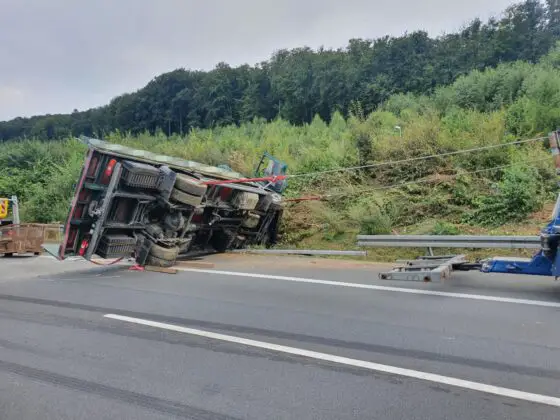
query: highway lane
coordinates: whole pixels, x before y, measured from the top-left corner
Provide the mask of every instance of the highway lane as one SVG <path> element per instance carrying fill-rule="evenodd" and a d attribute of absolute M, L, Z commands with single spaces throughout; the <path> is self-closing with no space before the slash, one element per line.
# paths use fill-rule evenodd
<path fill-rule="evenodd" d="M 88 418 L 313 419 L 479 419 L 557 419 L 560 407 L 490 393 L 483 387 L 489 385 L 543 396 L 560 397 L 559 285 L 548 279 L 485 276 L 477 273 L 455 273 L 453 281 L 445 285 L 378 281 L 375 274 L 379 267 L 365 264 L 279 257 L 211 256 L 221 274 L 185 270 L 176 275 L 130 272 L 121 267 L 93 268 L 83 265 L 62 271 L 43 260 L 27 263 L 27 278 L 10 265 L 13 276 L 5 275 L 0 279 L 0 419 Z M 108 313 L 263 343 L 387 366 L 480 384 L 477 390 L 311 357 L 107 318 Z M 379 290 L 308 282 L 306 278 L 383 287 Z M 528 300 L 523 304 L 479 300 L 475 295 Z M 405 293 L 409 289 L 448 293 L 439 296 Z M 264 274 L 266 278 L 235 273 Z M 452 297 L 452 292 L 470 296 Z M 542 301 L 557 306 L 541 306 Z"/>

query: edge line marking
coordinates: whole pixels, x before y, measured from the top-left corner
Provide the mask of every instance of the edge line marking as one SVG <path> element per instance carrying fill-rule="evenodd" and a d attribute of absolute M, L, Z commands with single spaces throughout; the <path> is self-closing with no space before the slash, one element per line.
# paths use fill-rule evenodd
<path fill-rule="evenodd" d="M 518 304 L 556 308 L 560 308 L 560 303 L 547 301 L 524 299 L 484 295 L 438 291 L 376 285 L 344 282 L 287 276 L 274 275 L 228 271 L 187 268 L 178 267 L 179 271 L 232 276 L 278 280 L 305 283 L 364 289 L 380 291 L 404 293 L 422 295 L 447 297 L 485 301 Z"/>
<path fill-rule="evenodd" d="M 390 374 L 442 384 L 515 399 L 553 406 L 560 407 L 560 398 L 538 394 L 476 382 L 425 372 L 372 362 L 292 347 L 265 342 L 234 336 L 217 333 L 148 320 L 112 314 L 104 314 L 105 318 L 157 328 L 221 341 L 288 354 L 355 367 Z"/>

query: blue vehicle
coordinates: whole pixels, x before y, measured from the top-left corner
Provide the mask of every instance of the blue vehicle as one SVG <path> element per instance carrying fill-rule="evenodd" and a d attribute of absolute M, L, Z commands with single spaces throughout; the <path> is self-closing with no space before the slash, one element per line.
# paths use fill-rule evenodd
<path fill-rule="evenodd" d="M 266 151 L 262 156 L 253 176 L 258 177 L 268 177 L 286 175 L 288 166 L 287 164 L 277 159 Z M 261 181 L 261 184 L 266 186 L 277 192 L 278 194 L 282 194 L 287 187 L 287 180 L 283 179 L 275 182 L 270 183 L 266 181 Z"/>

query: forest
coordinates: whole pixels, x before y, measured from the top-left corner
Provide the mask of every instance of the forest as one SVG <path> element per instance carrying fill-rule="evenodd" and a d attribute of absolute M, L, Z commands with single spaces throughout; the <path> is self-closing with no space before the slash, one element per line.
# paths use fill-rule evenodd
<path fill-rule="evenodd" d="M 356 233 L 511 234 L 537 234 L 557 193 L 558 181 L 546 139 L 549 132 L 560 128 L 560 46 L 553 7 L 528 0 L 507 10 L 499 20 L 471 23 L 463 32 L 431 40 L 421 33 L 372 41 L 351 41 L 347 50 L 314 52 L 307 49 L 278 53 L 270 62 L 254 68 L 231 69 L 224 65 L 206 74 L 179 70 L 159 77 L 138 92 L 115 99 L 108 107 L 67 116 L 34 117 L 2 123 L 2 130 L 12 129 L 0 149 L 0 166 L 6 170 L 0 178 L 0 196 L 19 195 L 24 221 L 63 222 L 86 149 L 73 135 L 96 133 L 109 141 L 215 165 L 225 164 L 249 176 L 264 150 L 287 162 L 289 174 L 301 175 L 288 180 L 287 199 L 318 194 L 324 199 L 288 204 L 281 237 L 286 246 L 346 248 L 354 246 Z M 258 84 L 245 85 L 231 81 L 244 71 L 260 77 Z M 444 154 L 403 164 L 386 164 L 392 161 Z M 390 67 L 388 63 L 403 60 L 409 64 Z"/>
<path fill-rule="evenodd" d="M 0 122 L 0 141 L 27 138 L 53 139 L 82 134 L 102 137 L 116 130 L 134 135 L 146 132 L 153 134 L 159 129 L 168 136 L 188 134 L 191 130 L 241 124 L 258 118 L 270 121 L 279 118 L 297 125 L 311 122 L 316 115 L 328 123 L 335 111 L 347 118 L 352 112 L 370 113 L 389 100 L 392 95 L 404 93 L 431 95 L 438 87 L 451 84 L 460 76 L 471 71 L 497 67 L 500 63 L 519 61 L 535 63 L 553 47 L 560 35 L 560 3 L 556 0 L 527 0 L 505 10 L 499 18 L 493 18 L 485 22 L 476 19 L 465 25 L 461 31 L 431 38 L 422 30 L 395 37 L 387 36 L 373 40 L 351 39 L 345 48 L 312 50 L 306 47 L 275 52 L 269 60 L 258 64 L 235 67 L 220 62 L 213 70 L 207 72 L 178 69 L 156 77 L 140 90 L 116 97 L 108 105 L 80 112 L 76 110 L 70 114 L 37 116 Z"/>

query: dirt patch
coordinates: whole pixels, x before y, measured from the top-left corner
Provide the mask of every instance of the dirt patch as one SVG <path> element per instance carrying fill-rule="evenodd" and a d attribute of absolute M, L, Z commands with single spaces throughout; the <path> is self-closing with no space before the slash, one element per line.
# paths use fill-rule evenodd
<path fill-rule="evenodd" d="M 287 267 L 294 268 L 303 268 L 308 269 L 312 268 L 329 269 L 370 269 L 376 267 L 390 267 L 392 264 L 361 260 L 336 259 L 300 256 L 267 255 L 249 254 L 221 254 L 208 257 L 208 262 L 213 262 L 219 271 L 221 265 L 227 265 L 232 268 L 234 267 L 247 270 L 248 268 L 283 269 Z"/>

